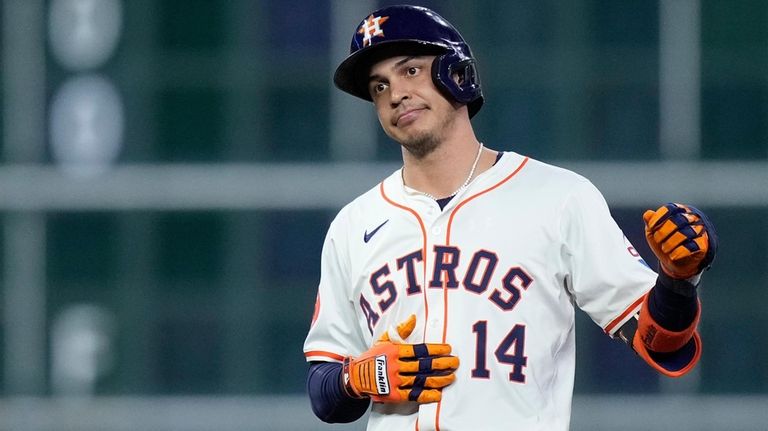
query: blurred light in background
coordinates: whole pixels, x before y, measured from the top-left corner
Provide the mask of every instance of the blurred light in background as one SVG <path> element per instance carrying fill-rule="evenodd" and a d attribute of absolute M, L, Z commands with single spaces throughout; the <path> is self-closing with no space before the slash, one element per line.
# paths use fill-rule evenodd
<path fill-rule="evenodd" d="M 52 391 L 55 395 L 83 397 L 96 395 L 96 380 L 111 371 L 114 364 L 114 339 L 116 330 L 114 316 L 105 308 L 90 304 L 75 304 L 64 309 L 53 319 L 51 334 L 51 377 Z"/>
<path fill-rule="evenodd" d="M 53 97 L 50 109 L 50 143 L 54 158 L 64 171 L 79 176 L 94 175 L 105 172 L 118 157 L 122 145 L 124 123 L 123 104 L 118 90 L 109 78 L 103 75 L 85 75 L 77 73 L 66 80 Z M 70 71 L 85 72 L 101 66 L 113 55 L 122 32 L 122 3 L 118 0 L 53 0 L 50 6 L 48 20 L 48 33 L 51 51 L 56 61 Z"/>
<path fill-rule="evenodd" d="M 119 40 L 122 29 L 122 3 L 118 0 L 52 0 L 50 5 L 48 21 L 48 35 L 52 54 L 60 64 L 75 72 L 102 66 L 112 55 Z"/>
<path fill-rule="evenodd" d="M 78 75 L 67 80 L 54 97 L 50 109 L 50 144 L 54 158 L 63 170 L 78 176 L 94 175 L 105 172 L 118 157 L 123 141 L 124 116 L 121 98 L 113 83 L 101 75 Z"/>

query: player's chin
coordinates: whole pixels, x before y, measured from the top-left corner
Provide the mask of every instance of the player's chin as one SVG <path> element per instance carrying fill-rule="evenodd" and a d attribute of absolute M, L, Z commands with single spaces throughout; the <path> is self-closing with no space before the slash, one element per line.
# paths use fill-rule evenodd
<path fill-rule="evenodd" d="M 410 142 L 419 139 L 420 133 L 417 128 L 413 127 L 401 128 L 393 126 L 389 128 L 385 129 L 386 134 L 391 138 L 397 142 L 405 145 Z"/>
<path fill-rule="evenodd" d="M 433 134 L 425 133 L 413 136 L 409 139 L 399 140 L 400 143 L 407 151 L 418 159 L 420 159 L 432 153 L 438 146 L 440 142 Z"/>
<path fill-rule="evenodd" d="M 400 125 L 393 127 L 394 132 L 399 134 L 404 140 L 410 140 L 415 141 L 427 139 L 433 135 L 437 134 L 433 123 L 424 118 L 402 125 Z"/>

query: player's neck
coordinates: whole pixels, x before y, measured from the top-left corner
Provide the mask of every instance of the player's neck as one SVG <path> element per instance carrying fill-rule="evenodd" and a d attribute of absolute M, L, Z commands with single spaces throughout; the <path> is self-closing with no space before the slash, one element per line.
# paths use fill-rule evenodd
<path fill-rule="evenodd" d="M 495 158 L 495 152 L 485 148 L 481 148 L 481 143 L 472 135 L 441 143 L 433 152 L 422 158 L 416 158 L 404 150 L 403 156 L 404 162 L 403 177 L 405 184 L 409 187 L 437 198 L 452 196 L 467 180 L 473 179 L 492 165 Z M 471 172 L 473 177 L 468 178 Z"/>

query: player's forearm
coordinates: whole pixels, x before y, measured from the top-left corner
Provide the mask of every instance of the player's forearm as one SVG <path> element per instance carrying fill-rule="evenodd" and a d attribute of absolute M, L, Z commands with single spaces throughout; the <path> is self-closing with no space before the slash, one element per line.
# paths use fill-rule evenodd
<path fill-rule="evenodd" d="M 659 343 L 657 339 L 673 339 L 678 332 L 682 335 L 679 341 L 686 342 L 684 336 L 692 335 L 699 313 L 697 287 L 702 272 L 710 267 L 715 258 L 718 242 L 714 227 L 705 214 L 697 208 L 687 205 L 669 203 L 654 211 L 646 211 L 643 215 L 647 242 L 659 260 L 659 270 L 656 284 L 649 294 L 646 304 L 648 314 L 645 319 L 657 326 L 650 333 L 642 334 L 645 342 L 650 349 L 652 339 L 657 338 L 656 346 L 665 348 L 660 351 L 669 352 L 666 348 L 675 343 Z M 655 336 L 658 332 L 662 333 L 660 337 Z M 641 314 L 641 327 L 643 315 Z"/>
<path fill-rule="evenodd" d="M 620 328 L 619 337 L 630 345 L 641 358 L 658 371 L 670 377 L 679 377 L 690 371 L 699 359 L 701 352 L 701 342 L 696 330 L 700 314 L 697 290 L 698 277 L 694 280 L 673 279 L 660 271 L 656 284 L 645 299 L 640 314 Z"/>
<path fill-rule="evenodd" d="M 656 210 L 648 210 L 644 214 L 646 240 L 659 261 L 659 270 L 656 284 L 644 299 L 638 316 L 623 325 L 618 334 L 620 338 L 628 343 L 640 357 L 655 369 L 668 376 L 677 377 L 684 375 L 694 367 L 701 355 L 701 340 L 697 330 L 700 314 L 697 287 L 701 273 L 710 267 L 715 258 L 718 242 L 714 227 L 703 212 L 692 206 L 674 203 L 669 203 Z"/>
<path fill-rule="evenodd" d="M 660 270 L 656 285 L 649 294 L 648 303 L 649 313 L 660 326 L 671 331 L 680 331 L 690 326 L 696 317 L 699 307 L 697 291 L 697 286 L 686 280 L 675 280 Z"/>
<path fill-rule="evenodd" d="M 343 390 L 340 384 L 341 380 L 342 364 L 330 362 L 311 362 L 307 380 L 307 386 L 313 412 L 321 420 L 328 423 L 347 423 L 352 422 L 362 417 L 370 404 L 370 399 L 357 399 L 349 397 Z"/>

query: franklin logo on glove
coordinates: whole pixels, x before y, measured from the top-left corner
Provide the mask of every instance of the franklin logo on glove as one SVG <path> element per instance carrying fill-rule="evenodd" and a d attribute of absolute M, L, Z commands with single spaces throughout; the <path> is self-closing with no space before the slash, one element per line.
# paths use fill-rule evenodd
<path fill-rule="evenodd" d="M 393 330 L 392 336 L 387 331 L 373 347 L 356 358 L 346 357 L 343 362 L 342 378 L 343 388 L 350 397 L 371 399 L 375 402 L 384 403 L 397 403 L 407 401 L 415 401 L 421 403 L 433 403 L 441 400 L 443 388 L 451 384 L 455 379 L 455 372 L 459 364 L 459 359 L 451 354 L 451 346 L 446 344 L 410 344 L 400 341 L 408 338 L 416 325 L 416 316 L 412 315 Z M 396 338 L 399 342 L 393 342 L 391 338 Z"/>
<path fill-rule="evenodd" d="M 388 395 L 390 391 L 389 388 L 389 383 L 387 375 L 387 360 L 385 355 L 381 355 L 376 358 L 376 371 L 378 390 L 379 395 Z"/>

